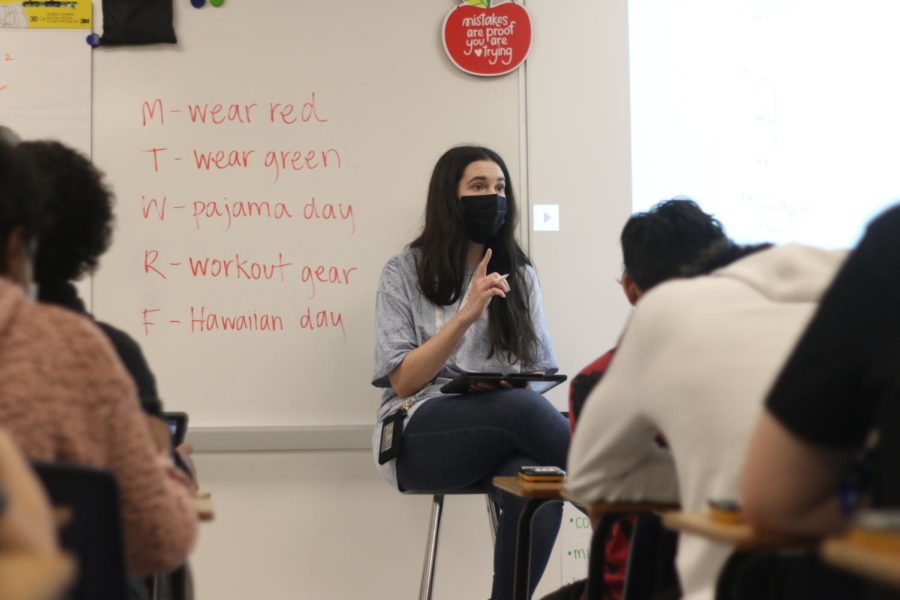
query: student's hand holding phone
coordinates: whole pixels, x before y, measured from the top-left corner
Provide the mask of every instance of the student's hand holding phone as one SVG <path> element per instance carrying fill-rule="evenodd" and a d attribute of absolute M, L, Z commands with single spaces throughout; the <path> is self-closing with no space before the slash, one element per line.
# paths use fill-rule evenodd
<path fill-rule="evenodd" d="M 501 275 L 496 272 L 487 274 L 487 267 L 492 255 L 492 250 L 488 249 L 476 268 L 465 305 L 460 310 L 458 314 L 466 324 L 470 325 L 481 319 L 487 307 L 495 296 L 505 297 L 511 289 L 506 279 L 509 275 Z"/>

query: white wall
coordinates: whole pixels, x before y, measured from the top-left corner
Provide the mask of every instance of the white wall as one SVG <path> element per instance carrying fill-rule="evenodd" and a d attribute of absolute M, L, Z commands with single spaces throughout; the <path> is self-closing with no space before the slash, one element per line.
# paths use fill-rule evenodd
<path fill-rule="evenodd" d="M 530 234 L 530 250 L 538 268 L 545 296 L 545 309 L 562 371 L 572 375 L 615 343 L 628 309 L 615 280 L 621 269 L 617 235 L 630 210 L 626 0 L 590 1 L 529 0 L 527 6 L 535 22 L 535 42 L 527 67 L 528 196 L 532 203 L 561 204 L 561 232 Z M 404 599 L 417 597 L 430 506 L 429 497 L 399 495 L 380 480 L 368 451 L 277 453 L 214 453 L 197 455 L 202 488 L 212 491 L 218 519 L 201 528 L 201 540 L 193 558 L 198 598 L 287 600 Z M 443 536 L 439 550 L 435 600 L 481 599 L 490 596 L 491 547 L 482 497 L 451 497 L 446 501 Z M 560 586 L 560 557 L 557 550 L 535 599 Z M 562 407 L 565 391 L 560 388 L 552 397 Z"/>
<path fill-rule="evenodd" d="M 370 452 L 360 451 L 338 452 L 256 453 L 211 453 L 196 456 L 203 489 L 212 490 L 217 519 L 202 525 L 200 540 L 192 560 L 198 599 L 243 600 L 250 598 L 270 600 L 342 600 L 346 599 L 389 600 L 417 598 L 431 504 L 430 496 L 405 496 L 386 486 L 374 468 Z M 446 497 L 435 579 L 434 600 L 484 599 L 490 596 L 492 553 L 488 522 L 483 495 Z M 560 586 L 559 557 L 552 561 L 536 598 Z"/>
<path fill-rule="evenodd" d="M 527 4 L 536 24 L 535 42 L 528 64 L 528 169 L 532 204 L 560 204 L 560 232 L 532 232 L 529 252 L 537 265 L 544 295 L 544 306 L 562 372 L 573 375 L 615 343 L 630 308 L 615 280 L 621 275 L 622 264 L 618 236 L 631 210 L 626 0 L 575 0 L 563 4 L 550 0 L 532 0 Z M 565 397 L 566 390 L 558 389 L 555 398 Z"/>

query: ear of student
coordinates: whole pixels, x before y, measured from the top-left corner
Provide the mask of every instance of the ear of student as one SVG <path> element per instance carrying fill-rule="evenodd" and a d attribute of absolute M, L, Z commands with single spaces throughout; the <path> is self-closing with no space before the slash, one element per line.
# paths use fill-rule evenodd
<path fill-rule="evenodd" d="M 642 294 L 642 290 L 637 285 L 633 278 L 627 274 L 623 274 L 621 281 L 621 284 L 624 292 L 630 304 L 635 305 Z"/>

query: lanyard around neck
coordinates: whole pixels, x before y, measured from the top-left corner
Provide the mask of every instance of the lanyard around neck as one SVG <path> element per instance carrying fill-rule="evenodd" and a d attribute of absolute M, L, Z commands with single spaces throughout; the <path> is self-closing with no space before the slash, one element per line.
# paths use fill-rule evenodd
<path fill-rule="evenodd" d="M 441 305 L 435 305 L 435 333 L 441 329 L 445 323 L 444 316 L 444 311 L 445 307 Z M 466 288 L 466 291 L 457 305 L 457 312 L 464 306 L 469 297 L 474 280 L 474 273 L 473 273 Z"/>

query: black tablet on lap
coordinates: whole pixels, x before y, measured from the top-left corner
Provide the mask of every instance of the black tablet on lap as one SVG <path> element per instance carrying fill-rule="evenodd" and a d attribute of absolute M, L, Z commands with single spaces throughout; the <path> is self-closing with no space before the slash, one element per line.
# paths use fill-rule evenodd
<path fill-rule="evenodd" d="M 514 387 L 527 387 L 542 394 L 563 382 L 567 379 L 567 375 L 557 374 L 501 373 L 463 373 L 441 387 L 441 393 L 469 393 L 471 384 L 483 382 L 496 384 L 499 388 L 501 381 L 506 381 Z"/>

